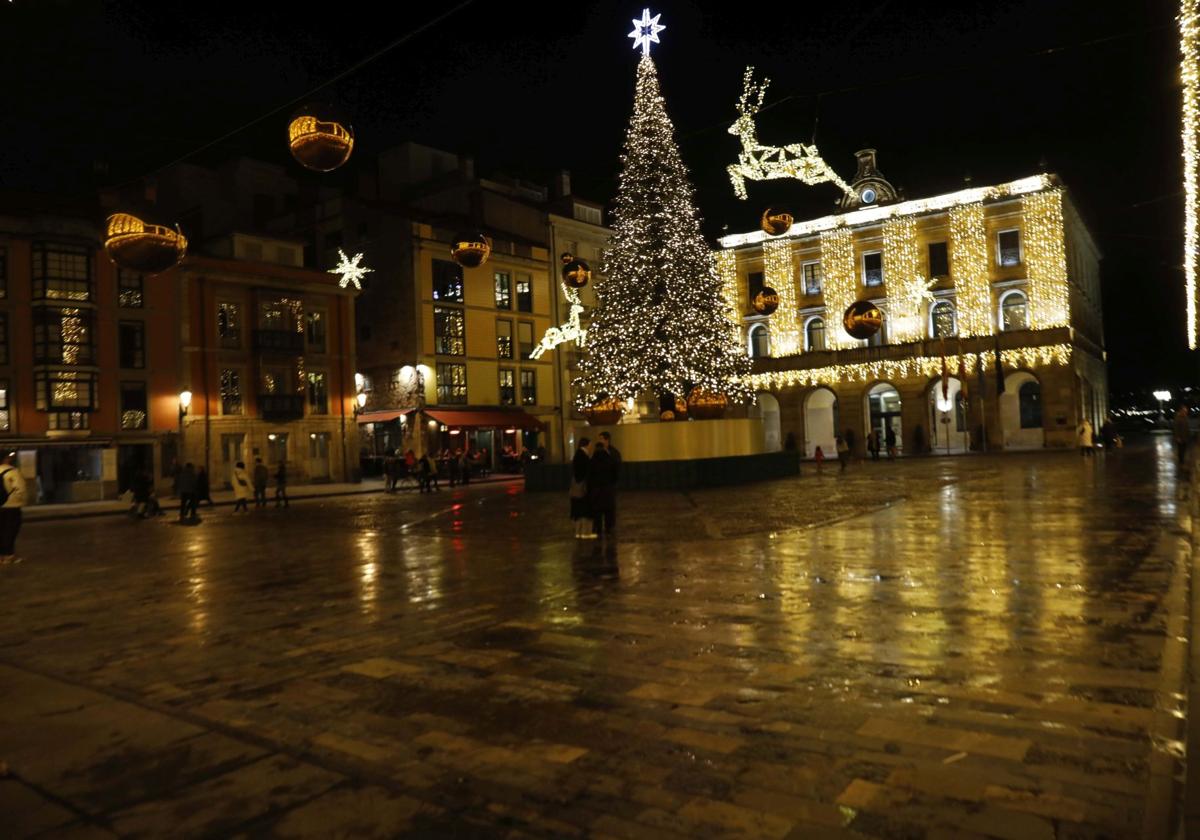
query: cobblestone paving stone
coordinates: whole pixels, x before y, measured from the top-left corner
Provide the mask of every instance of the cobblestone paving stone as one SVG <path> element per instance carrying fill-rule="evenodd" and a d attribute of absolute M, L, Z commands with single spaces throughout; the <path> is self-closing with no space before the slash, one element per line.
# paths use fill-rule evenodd
<path fill-rule="evenodd" d="M 1167 836 L 1180 773 L 1189 527 L 1169 452 L 1159 443 L 1088 460 L 1064 453 L 855 464 L 848 472 L 730 489 L 624 495 L 616 541 L 573 541 L 564 497 L 523 493 L 517 484 L 415 495 L 314 500 L 245 516 L 217 509 L 198 526 L 106 519 L 28 525 L 19 546 L 27 562 L 0 570 L 0 756 L 0 813 L 13 837 L 718 837 L 1082 838 Z"/>

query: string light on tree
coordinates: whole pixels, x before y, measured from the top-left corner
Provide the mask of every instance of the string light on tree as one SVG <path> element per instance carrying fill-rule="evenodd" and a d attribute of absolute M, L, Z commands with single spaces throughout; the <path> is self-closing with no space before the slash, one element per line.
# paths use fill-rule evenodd
<path fill-rule="evenodd" d="M 737 268 L 737 255 L 735 250 L 728 249 L 716 251 L 715 256 L 718 274 L 721 279 L 722 289 L 722 297 L 732 329 L 735 341 L 740 342 L 740 330 L 739 326 L 742 315 Z"/>
<path fill-rule="evenodd" d="M 1179 19 L 1181 59 L 1180 74 L 1182 85 L 1182 135 L 1183 181 L 1185 200 L 1184 259 L 1188 344 L 1190 349 L 1197 349 L 1197 261 L 1200 255 L 1200 159 L 1198 148 L 1200 136 L 1200 0 L 1182 0 Z"/>
<path fill-rule="evenodd" d="M 580 362 L 580 375 L 575 382 L 578 406 L 583 410 L 607 401 L 623 403 L 646 394 L 686 396 L 693 388 L 737 402 L 750 397 L 741 379 L 751 364 L 738 339 L 737 322 L 731 319 L 726 284 L 702 235 L 698 210 L 659 87 L 655 66 L 647 51 L 661 29 L 647 9 L 631 36 L 644 51 L 638 65 L 633 113 L 627 129 L 614 211 L 613 235 L 604 255 L 605 284 L 596 290 L 598 299 L 589 327 L 587 352 Z"/>
<path fill-rule="evenodd" d="M 356 254 L 352 260 L 348 258 L 344 251 L 339 248 L 340 262 L 335 268 L 327 271 L 327 273 L 342 275 L 338 284 L 342 288 L 346 288 L 352 283 L 357 290 L 362 290 L 361 281 L 366 274 L 375 271 L 359 264 L 364 255 L 360 253 Z"/>

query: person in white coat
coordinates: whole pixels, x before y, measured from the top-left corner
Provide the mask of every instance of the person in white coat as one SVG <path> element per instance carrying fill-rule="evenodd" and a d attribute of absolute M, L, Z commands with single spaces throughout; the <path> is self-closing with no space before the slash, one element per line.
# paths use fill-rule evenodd
<path fill-rule="evenodd" d="M 0 510 L 0 563 L 11 563 L 20 562 L 15 553 L 15 543 L 22 524 L 22 509 L 26 503 L 26 488 L 24 480 L 16 463 L 17 453 L 9 450 L 0 460 L 0 497 L 4 498 Z"/>
<path fill-rule="evenodd" d="M 248 502 L 253 493 L 252 481 L 246 470 L 244 462 L 237 462 L 233 471 L 232 483 L 235 501 L 234 513 L 240 510 L 249 513 Z"/>
<path fill-rule="evenodd" d="M 1077 430 L 1078 442 L 1082 456 L 1090 456 L 1094 454 L 1094 430 L 1089 420 L 1085 418 L 1080 423 Z"/>

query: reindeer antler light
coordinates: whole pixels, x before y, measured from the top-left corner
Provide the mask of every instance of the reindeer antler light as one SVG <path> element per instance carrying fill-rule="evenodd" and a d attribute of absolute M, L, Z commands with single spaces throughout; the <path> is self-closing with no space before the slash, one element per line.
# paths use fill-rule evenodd
<path fill-rule="evenodd" d="M 743 77 L 743 91 L 737 106 L 740 117 L 729 127 L 729 133 L 739 136 L 743 145 L 737 162 L 727 167 L 736 196 L 744 200 L 748 198 L 744 181 L 793 178 L 810 185 L 828 182 L 836 184 L 848 195 L 853 195 L 852 189 L 823 160 L 814 144 L 795 143 L 779 147 L 760 145 L 757 139 L 754 118 L 762 106 L 769 80 L 764 78 L 761 84 L 755 85 L 753 67 L 748 65 Z"/>

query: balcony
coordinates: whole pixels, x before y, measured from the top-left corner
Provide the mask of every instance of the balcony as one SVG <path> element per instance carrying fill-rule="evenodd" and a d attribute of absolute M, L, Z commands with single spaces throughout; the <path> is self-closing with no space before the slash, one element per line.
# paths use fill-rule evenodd
<path fill-rule="evenodd" d="M 304 418 L 304 394 L 259 394 L 257 399 L 260 416 L 263 420 L 281 422 L 286 422 Z"/>
<path fill-rule="evenodd" d="M 267 352 L 282 353 L 292 355 L 302 355 L 304 351 L 304 333 L 294 330 L 269 330 L 257 329 L 254 334 L 254 349 L 259 352 Z"/>

